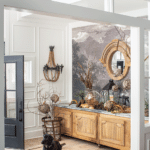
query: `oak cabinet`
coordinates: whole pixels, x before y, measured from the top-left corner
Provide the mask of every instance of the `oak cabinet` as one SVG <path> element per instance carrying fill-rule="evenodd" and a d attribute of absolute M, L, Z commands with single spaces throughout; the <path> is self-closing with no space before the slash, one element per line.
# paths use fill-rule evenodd
<path fill-rule="evenodd" d="M 62 118 L 61 125 L 62 123 L 61 129 L 61 133 L 64 134 L 71 136 L 72 136 L 72 113 L 68 111 L 60 110 L 62 109 L 57 109 L 56 113 L 55 111 L 55 116 L 57 117 L 61 117 Z"/>
<path fill-rule="evenodd" d="M 99 135 L 100 139 L 101 140 L 115 144 L 123 146 L 125 145 L 124 141 L 125 133 L 124 129 L 125 123 L 123 120 L 118 120 L 110 118 L 103 117 L 99 117 L 99 123 L 100 137 Z"/>
<path fill-rule="evenodd" d="M 85 140 L 85 138 L 90 141 L 96 141 L 97 135 L 97 129 L 96 131 L 97 125 L 97 114 L 93 114 L 77 113 L 73 113 L 73 136 L 76 137 L 82 137 L 82 139 L 84 138 Z"/>
<path fill-rule="evenodd" d="M 55 107 L 55 116 L 60 117 L 62 117 L 62 134 L 64 134 L 77 138 L 85 140 L 96 143 L 101 145 L 105 145 L 111 147 L 122 150 L 130 150 L 130 118 L 119 117 L 117 116 L 91 112 L 77 110 L 69 109 L 65 108 Z"/>
<path fill-rule="evenodd" d="M 116 148 L 117 149 L 126 150 L 130 150 L 130 141 L 131 143 L 130 136 L 130 118 L 119 117 L 117 116 L 110 115 L 100 114 L 98 120 L 98 134 L 99 144 L 106 145 L 110 147 Z"/>

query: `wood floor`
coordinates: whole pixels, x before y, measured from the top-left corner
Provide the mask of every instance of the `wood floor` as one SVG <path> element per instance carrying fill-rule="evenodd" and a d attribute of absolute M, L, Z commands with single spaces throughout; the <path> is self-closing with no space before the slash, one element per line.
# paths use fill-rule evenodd
<path fill-rule="evenodd" d="M 62 149 L 63 150 L 116 150 L 108 147 L 102 146 L 101 147 L 100 149 L 98 146 L 98 145 L 93 143 L 77 139 L 71 137 L 63 136 L 62 135 L 62 140 L 60 141 L 61 145 L 62 143 L 66 143 L 65 147 L 64 145 Z M 42 138 L 37 138 L 39 139 L 26 140 L 25 143 L 25 149 L 28 150 L 42 150 L 42 145 L 40 144 L 42 140 Z"/>

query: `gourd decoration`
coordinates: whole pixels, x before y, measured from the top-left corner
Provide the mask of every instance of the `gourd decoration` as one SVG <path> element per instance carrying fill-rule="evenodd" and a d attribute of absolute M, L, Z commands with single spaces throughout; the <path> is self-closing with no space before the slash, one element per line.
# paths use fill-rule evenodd
<path fill-rule="evenodd" d="M 131 80 L 129 79 L 127 79 L 123 81 L 122 85 L 124 90 L 130 90 L 131 86 Z"/>
<path fill-rule="evenodd" d="M 111 110 L 113 106 L 112 102 L 111 101 L 107 101 L 104 105 L 104 107 L 107 111 L 111 111 Z"/>
<path fill-rule="evenodd" d="M 50 106 L 44 102 L 44 103 L 39 105 L 38 108 L 39 111 L 45 114 L 48 114 L 50 111 Z"/>
<path fill-rule="evenodd" d="M 117 102 L 111 101 L 107 101 L 104 105 L 104 109 L 108 111 L 111 111 L 111 113 L 131 113 L 131 108 L 127 106 L 123 105 L 123 106 L 116 103 Z"/>
<path fill-rule="evenodd" d="M 57 94 L 53 94 L 50 98 L 51 98 L 52 102 L 57 103 L 59 100 L 59 96 Z"/>
<path fill-rule="evenodd" d="M 50 48 L 49 56 L 47 64 L 43 67 L 43 73 L 46 80 L 50 82 L 56 82 L 59 78 L 60 74 L 60 70 L 62 74 L 62 70 L 64 66 L 63 67 L 62 63 L 60 67 L 58 64 L 56 66 L 54 55 L 54 46 L 50 46 L 49 48 Z"/>

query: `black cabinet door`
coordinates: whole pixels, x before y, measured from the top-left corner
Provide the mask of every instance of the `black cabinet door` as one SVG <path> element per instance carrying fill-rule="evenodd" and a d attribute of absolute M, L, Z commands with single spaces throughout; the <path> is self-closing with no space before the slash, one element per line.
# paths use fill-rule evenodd
<path fill-rule="evenodd" d="M 5 105 L 5 147 L 8 148 L 20 149 L 24 149 L 24 56 L 4 56 L 4 65 L 5 77 L 4 75 L 5 81 L 4 91 Z"/>

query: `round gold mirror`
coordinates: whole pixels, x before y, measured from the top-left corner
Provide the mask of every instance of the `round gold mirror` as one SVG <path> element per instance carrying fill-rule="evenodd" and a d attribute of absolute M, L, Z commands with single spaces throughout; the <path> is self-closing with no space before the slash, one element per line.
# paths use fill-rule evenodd
<path fill-rule="evenodd" d="M 107 71 L 111 79 L 116 80 L 120 80 L 124 78 L 128 73 L 130 65 L 131 65 L 130 56 L 130 47 L 124 42 L 117 39 L 114 40 L 106 46 L 103 52 L 102 56 L 100 60 L 103 64 Z"/>

